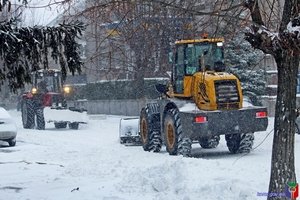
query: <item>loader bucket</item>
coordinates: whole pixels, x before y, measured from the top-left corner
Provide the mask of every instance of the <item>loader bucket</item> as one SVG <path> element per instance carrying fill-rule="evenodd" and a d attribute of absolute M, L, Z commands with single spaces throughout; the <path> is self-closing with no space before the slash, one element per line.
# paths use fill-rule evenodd
<path fill-rule="evenodd" d="M 121 144 L 125 144 L 140 145 L 141 143 L 139 132 L 139 118 L 137 117 L 129 117 L 127 118 L 122 118 L 120 119 L 119 130 L 119 136 L 120 142 Z"/>

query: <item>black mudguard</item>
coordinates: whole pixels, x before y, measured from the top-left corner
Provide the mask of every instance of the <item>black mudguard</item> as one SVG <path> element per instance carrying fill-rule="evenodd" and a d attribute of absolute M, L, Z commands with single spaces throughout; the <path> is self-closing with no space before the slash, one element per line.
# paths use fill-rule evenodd
<path fill-rule="evenodd" d="M 180 116 L 184 133 L 188 137 L 192 139 L 196 139 L 200 137 L 215 135 L 235 134 L 248 133 L 252 133 L 260 131 L 266 131 L 268 124 L 268 117 L 257 117 L 256 113 L 261 112 L 267 112 L 267 109 L 264 107 L 248 107 L 240 109 L 236 110 L 231 110 L 219 111 L 221 110 L 214 111 L 180 112 Z M 203 123 L 195 123 L 195 116 L 202 116 L 206 117 L 207 121 Z"/>

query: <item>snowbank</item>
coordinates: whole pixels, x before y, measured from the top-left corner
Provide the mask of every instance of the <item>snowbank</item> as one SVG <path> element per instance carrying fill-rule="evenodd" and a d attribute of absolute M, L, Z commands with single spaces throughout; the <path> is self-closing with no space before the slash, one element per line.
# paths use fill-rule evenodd
<path fill-rule="evenodd" d="M 53 125 L 47 124 L 45 131 L 22 129 L 20 114 L 15 111 L 11 113 L 19 126 L 18 145 L 13 148 L 0 148 L 0 198 L 14 200 L 18 199 L 69 200 L 171 200 L 208 200 L 212 199 L 223 200 L 263 200 L 267 198 L 257 194 L 267 192 L 270 174 L 270 169 L 273 133 L 269 134 L 274 126 L 272 117 L 267 131 L 255 134 L 254 150 L 249 154 L 230 154 L 223 136 L 217 149 L 202 149 L 198 143 L 193 144 L 192 157 L 186 158 L 179 156 L 169 156 L 164 147 L 160 153 L 144 152 L 141 146 L 126 146 L 119 144 L 119 127 L 120 117 L 102 115 L 90 117 L 89 124 L 85 125 L 79 130 L 66 129 L 62 130 L 55 129 Z M 299 159 L 300 145 L 300 135 L 296 135 L 295 146 L 296 171 L 300 171 Z"/>

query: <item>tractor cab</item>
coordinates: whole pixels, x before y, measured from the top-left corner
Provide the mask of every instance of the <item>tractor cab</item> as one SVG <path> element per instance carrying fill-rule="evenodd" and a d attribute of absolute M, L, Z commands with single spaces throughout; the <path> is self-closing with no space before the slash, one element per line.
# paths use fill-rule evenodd
<path fill-rule="evenodd" d="M 49 93 L 47 92 L 56 93 L 62 93 L 60 92 L 64 89 L 62 87 L 61 72 L 57 70 L 39 70 L 37 71 L 32 73 L 32 84 L 33 88 L 32 89 L 32 93 Z"/>
<path fill-rule="evenodd" d="M 63 86 L 63 83 L 61 71 L 54 69 L 50 69 L 48 70 L 40 70 L 33 72 L 32 71 L 31 78 L 32 82 L 31 91 L 32 94 L 42 94 L 51 93 L 64 94 L 65 96 L 69 94 L 71 90 L 69 86 Z"/>

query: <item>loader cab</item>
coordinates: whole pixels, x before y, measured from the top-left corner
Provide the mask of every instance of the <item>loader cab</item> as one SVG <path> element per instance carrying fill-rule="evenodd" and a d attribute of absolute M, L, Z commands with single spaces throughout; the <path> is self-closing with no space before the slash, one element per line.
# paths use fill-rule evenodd
<path fill-rule="evenodd" d="M 174 89 L 174 96 L 181 97 L 191 97 L 191 88 L 193 79 L 193 75 L 197 72 L 204 71 L 225 71 L 224 59 L 224 55 L 223 44 L 224 40 L 221 38 L 215 38 L 213 39 L 208 39 L 186 40 L 175 41 L 175 58 L 173 64 L 173 72 L 172 81 Z"/>

